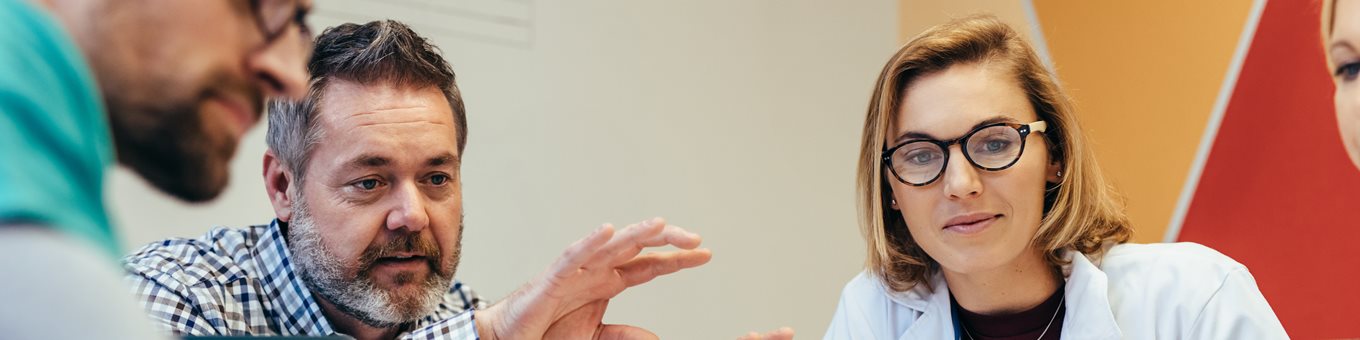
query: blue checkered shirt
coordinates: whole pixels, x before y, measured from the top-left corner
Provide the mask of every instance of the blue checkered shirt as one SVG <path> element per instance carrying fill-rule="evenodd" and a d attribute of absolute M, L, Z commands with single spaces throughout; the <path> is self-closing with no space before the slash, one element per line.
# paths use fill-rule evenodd
<path fill-rule="evenodd" d="M 316 300 L 296 273 L 277 220 L 267 224 L 242 229 L 216 228 L 196 239 L 171 239 L 147 245 L 124 259 L 128 283 L 153 320 L 175 334 L 192 335 L 264 335 L 309 336 L 338 335 L 323 314 Z M 434 312 L 411 325 L 399 337 L 403 339 L 477 339 L 472 310 L 485 308 L 489 304 L 456 280 Z"/>

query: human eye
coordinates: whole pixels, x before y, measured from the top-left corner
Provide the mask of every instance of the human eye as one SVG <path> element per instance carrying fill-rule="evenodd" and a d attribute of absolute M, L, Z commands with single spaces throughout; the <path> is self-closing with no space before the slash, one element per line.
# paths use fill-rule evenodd
<path fill-rule="evenodd" d="M 1360 62 L 1350 62 L 1339 65 L 1332 75 L 1347 82 L 1354 81 L 1360 73 Z"/>
<path fill-rule="evenodd" d="M 436 173 L 429 176 L 426 180 L 431 184 L 437 186 L 443 186 L 449 184 L 447 183 L 453 179 L 448 174 L 440 173 Z"/>
<path fill-rule="evenodd" d="M 920 146 L 908 149 L 903 154 L 903 160 L 909 165 L 918 166 L 931 164 L 938 160 L 944 158 L 937 148 L 926 146 Z"/>
<path fill-rule="evenodd" d="M 362 192 L 369 192 L 374 191 L 381 187 L 385 185 L 381 180 L 374 178 L 363 178 L 349 183 L 349 186 Z"/>

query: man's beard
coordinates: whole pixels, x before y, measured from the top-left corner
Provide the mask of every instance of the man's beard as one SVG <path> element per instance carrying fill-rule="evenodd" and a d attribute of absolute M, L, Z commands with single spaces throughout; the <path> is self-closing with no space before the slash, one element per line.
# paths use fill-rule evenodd
<path fill-rule="evenodd" d="M 461 241 L 461 223 L 459 236 L 449 261 L 444 261 L 441 269 L 442 252 L 431 240 L 419 238 L 419 234 L 405 234 L 380 245 L 371 245 L 365 249 L 356 263 L 350 263 L 326 249 L 322 242 L 320 232 L 309 213 L 307 205 L 301 195 L 296 195 L 293 220 L 288 225 L 287 237 L 289 249 L 295 261 L 295 268 L 303 282 L 316 294 L 335 305 L 339 310 L 372 327 L 379 328 L 388 328 L 415 321 L 433 312 L 442 301 L 451 284 L 460 257 Z M 418 294 L 399 295 L 377 287 L 370 274 L 377 260 L 392 253 L 419 251 L 425 255 L 430 267 L 430 272 L 420 285 Z M 392 279 L 401 285 L 413 279 L 409 273 L 403 273 Z"/>
<path fill-rule="evenodd" d="M 211 126 L 215 121 L 205 119 L 202 105 L 219 92 L 234 91 L 249 97 L 252 112 L 261 112 L 262 100 L 258 89 L 249 86 L 233 85 L 226 75 L 210 77 L 199 89 L 172 89 L 168 84 L 158 85 L 160 97 L 153 99 L 146 98 L 145 94 L 129 93 L 139 89 L 105 89 L 109 117 L 119 162 L 131 168 L 158 189 L 180 199 L 191 202 L 205 202 L 218 196 L 227 186 L 229 164 L 240 141 L 223 127 Z"/>
<path fill-rule="evenodd" d="M 232 134 L 224 134 L 224 126 L 215 126 L 217 117 L 205 117 L 201 109 L 206 99 L 221 93 L 232 93 L 245 100 L 251 113 L 261 113 L 264 91 L 248 76 L 221 64 L 216 68 L 200 69 L 201 62 L 183 54 L 187 48 L 166 45 L 165 41 L 185 37 L 185 33 L 166 29 L 166 25 L 174 25 L 174 14 L 156 13 L 146 10 L 146 6 L 154 6 L 143 1 L 100 1 L 78 16 L 84 25 L 67 26 L 80 31 L 75 35 L 93 72 L 106 108 L 118 162 L 128 166 L 160 191 L 189 202 L 204 202 L 216 197 L 225 189 L 228 179 L 228 165 L 240 141 Z"/>

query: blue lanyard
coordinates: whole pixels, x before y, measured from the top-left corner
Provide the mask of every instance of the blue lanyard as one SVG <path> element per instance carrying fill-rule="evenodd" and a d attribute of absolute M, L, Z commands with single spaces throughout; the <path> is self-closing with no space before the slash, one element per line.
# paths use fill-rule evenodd
<path fill-rule="evenodd" d="M 962 340 L 962 325 L 957 310 L 953 307 L 951 302 L 951 309 L 950 307 L 952 323 L 955 333 L 954 340 Z M 952 295 L 951 298 L 952 301 Z"/>

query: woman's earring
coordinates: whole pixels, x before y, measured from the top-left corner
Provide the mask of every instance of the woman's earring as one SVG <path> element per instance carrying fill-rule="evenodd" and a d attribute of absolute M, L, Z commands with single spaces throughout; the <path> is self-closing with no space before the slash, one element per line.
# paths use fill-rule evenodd
<path fill-rule="evenodd" d="M 894 209 L 898 209 L 898 207 L 895 199 L 891 199 L 890 204 L 891 202 L 891 207 Z"/>
<path fill-rule="evenodd" d="M 1063 174 L 1061 170 L 1059 170 L 1058 172 L 1057 170 L 1056 176 L 1060 178 L 1061 178 Z"/>

